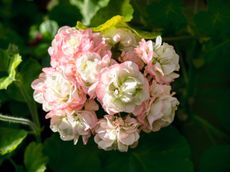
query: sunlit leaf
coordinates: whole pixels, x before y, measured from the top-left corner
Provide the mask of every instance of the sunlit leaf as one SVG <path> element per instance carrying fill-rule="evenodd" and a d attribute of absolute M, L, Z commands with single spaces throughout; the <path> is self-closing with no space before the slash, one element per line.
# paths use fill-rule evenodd
<path fill-rule="evenodd" d="M 0 154 L 3 155 L 11 152 L 15 150 L 21 143 L 25 138 L 27 136 L 27 132 L 23 130 L 19 129 L 5 128 L 0 128 Z"/>
<path fill-rule="evenodd" d="M 24 156 L 24 163 L 26 168 L 28 172 L 44 172 L 46 169 L 47 158 L 43 153 L 43 145 L 41 143 L 37 143 L 33 142 L 32 143 L 31 142 L 27 148 L 26 148 Z"/>
<path fill-rule="evenodd" d="M 134 32 L 138 37 L 148 39 L 153 39 L 157 37 L 157 36 L 161 34 L 158 32 L 147 32 L 136 29 L 133 28 L 128 25 L 124 17 L 123 16 L 117 15 L 118 16 L 113 16 L 112 18 L 108 20 L 104 23 L 98 26 L 94 27 L 92 27 L 92 30 L 96 32 L 107 32 L 105 31 L 114 27 L 117 28 L 127 28 Z M 79 29 L 86 29 L 87 27 L 80 22 L 77 22 L 76 28 L 77 27 Z"/>
<path fill-rule="evenodd" d="M 0 77 L 0 89 L 7 89 L 8 86 L 14 81 L 15 81 L 16 74 L 16 70 L 18 66 L 22 61 L 22 60 L 21 56 L 12 49 L 15 49 L 15 47 L 16 46 L 13 45 L 9 46 L 8 50 L 0 50 L 0 58 L 1 64 L 0 66 L 3 71 L 1 69 L 0 72 L 5 72 L 6 74 L 6 76 L 4 75 Z"/>
<path fill-rule="evenodd" d="M 133 16 L 134 10 L 130 2 L 130 0 L 113 0 L 109 2 L 109 4 L 105 7 L 100 9 L 96 15 L 92 18 L 91 24 L 92 26 L 96 26 L 103 23 L 107 20 L 113 17 L 114 16 L 118 15 L 123 16 L 125 22 L 128 22 L 132 20 Z"/>
<path fill-rule="evenodd" d="M 124 17 L 118 15 L 116 16 L 115 16 L 108 20 L 104 23 L 96 27 L 92 27 L 92 30 L 96 32 L 102 32 L 114 27 L 128 27 L 127 23 L 125 22 Z M 76 28 L 77 27 L 79 29 L 86 29 L 87 27 L 83 24 L 81 22 L 77 22 Z"/>
<path fill-rule="evenodd" d="M 93 29 L 93 31 L 97 32 L 101 32 L 111 28 L 114 27 L 128 27 L 127 22 L 126 24 L 125 20 L 123 16 L 116 15 L 118 16 L 115 16 L 108 20 L 104 23 L 96 27 L 91 28 Z"/>

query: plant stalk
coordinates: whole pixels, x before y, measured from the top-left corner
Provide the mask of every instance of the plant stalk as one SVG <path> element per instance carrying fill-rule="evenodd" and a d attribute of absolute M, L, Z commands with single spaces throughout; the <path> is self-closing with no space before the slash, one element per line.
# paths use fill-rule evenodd
<path fill-rule="evenodd" d="M 14 123 L 25 125 L 29 126 L 33 130 L 35 134 L 38 132 L 38 129 L 37 129 L 35 124 L 31 121 L 27 119 L 23 118 L 15 117 L 6 115 L 0 114 L 0 121 L 2 121 Z"/>

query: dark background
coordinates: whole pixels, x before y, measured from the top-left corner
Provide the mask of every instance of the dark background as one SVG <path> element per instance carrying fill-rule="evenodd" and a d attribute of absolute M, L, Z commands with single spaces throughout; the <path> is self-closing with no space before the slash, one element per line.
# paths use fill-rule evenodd
<path fill-rule="evenodd" d="M 27 93 L 27 98 L 21 93 L 17 83 L 11 84 L 7 90 L 0 90 L 0 113 L 31 119 L 31 109 L 27 108 L 32 105 L 37 111 L 42 130 L 39 138 L 30 133 L 16 150 L 0 157 L 0 171 L 35 171 L 40 166 L 46 164 L 47 171 L 168 171 L 178 171 L 225 172 L 230 171 L 230 69 L 230 1 L 216 0 L 188 0 L 107 0 L 107 4 L 102 7 L 99 5 L 96 13 L 95 8 L 101 2 L 105 4 L 106 0 L 78 0 L 84 5 L 78 6 L 75 0 L 56 0 L 51 1 L 39 0 L 0 0 L 0 49 L 7 49 L 10 43 L 17 45 L 23 61 L 18 68 L 18 73 L 23 79 L 21 80 Z M 49 57 L 47 51 L 58 27 L 65 25 L 75 26 L 77 21 L 82 21 L 91 26 L 97 26 L 115 15 L 134 16 L 129 24 L 134 28 L 150 32 L 160 32 L 164 41 L 173 45 L 180 56 L 180 78 L 174 82 L 173 87 L 180 104 L 173 124 L 157 133 L 143 134 L 138 147 L 126 153 L 120 153 L 115 151 L 109 152 L 98 150 L 92 139 L 86 147 L 79 143 L 75 145 L 71 142 L 62 142 L 57 134 L 53 134 L 49 128 L 49 121 L 44 119 L 45 113 L 41 110 L 41 106 L 34 103 L 32 99 L 32 92 L 30 85 L 40 72 L 42 67 L 49 66 Z M 14 138 L 15 131 L 8 128 L 16 129 L 16 136 L 20 130 L 29 131 L 29 127 L 0 121 L 0 149 L 9 136 Z M 31 142 L 35 142 L 38 146 L 27 148 Z M 7 73 L 0 69 L 0 78 Z M 1 55 L 0 60 L 0 67 L 3 60 Z"/>

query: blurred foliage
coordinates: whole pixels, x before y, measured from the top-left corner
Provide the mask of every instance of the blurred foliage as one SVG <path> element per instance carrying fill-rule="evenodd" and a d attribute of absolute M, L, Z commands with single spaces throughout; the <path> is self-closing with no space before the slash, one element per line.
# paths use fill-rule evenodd
<path fill-rule="evenodd" d="M 230 1 L 226 0 L 101 0 L 22 0 L 18 1 L 8 0 L 0 0 L 0 86 L 7 89 L 0 90 L 0 114 L 6 114 L 10 116 L 28 118 L 36 126 L 33 133 L 28 127 L 0 121 L 0 171 L 60 171 L 171 171 L 230 172 L 229 160 L 230 151 L 230 114 L 229 110 L 230 96 L 230 69 L 228 65 L 230 61 Z M 87 147 L 79 143 L 75 145 L 70 142 L 62 142 L 56 134 L 52 134 L 49 128 L 49 121 L 44 118 L 45 114 L 33 100 L 30 84 L 39 74 L 42 68 L 49 65 L 49 56 L 47 50 L 58 28 L 64 25 L 75 26 L 77 21 L 81 21 L 85 25 L 92 27 L 98 26 L 115 15 L 123 15 L 126 21 L 130 21 L 129 26 L 137 31 L 141 30 L 154 33 L 161 33 L 164 41 L 173 45 L 180 56 L 180 77 L 173 85 L 180 103 L 173 126 L 163 129 L 159 132 L 145 135 L 141 139 L 138 147 L 126 153 L 121 153 L 114 151 L 106 152 L 98 149 L 91 139 Z M 20 51 L 12 50 L 12 44 L 16 45 Z M 1 80 L 10 77 L 9 82 L 5 83 Z"/>

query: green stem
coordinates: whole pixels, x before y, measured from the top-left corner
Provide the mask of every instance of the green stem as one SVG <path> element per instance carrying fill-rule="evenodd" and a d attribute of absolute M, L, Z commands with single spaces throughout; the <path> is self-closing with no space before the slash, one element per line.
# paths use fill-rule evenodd
<path fill-rule="evenodd" d="M 0 114 L 0 121 L 2 121 L 14 123 L 20 124 L 27 125 L 33 130 L 35 134 L 38 132 L 34 123 L 31 121 L 27 119 L 23 118 L 16 117 L 5 115 Z"/>
<path fill-rule="evenodd" d="M 181 63 L 183 76 L 186 84 L 187 86 L 189 84 L 189 80 L 188 73 L 186 69 L 185 64 L 183 57 L 179 58 L 181 59 Z"/>
<path fill-rule="evenodd" d="M 227 44 L 229 44 L 230 43 L 230 39 L 228 39 L 224 41 L 219 44 L 218 44 L 214 47 L 208 51 L 207 52 L 209 53 L 217 51 L 220 47 L 221 48 Z"/>
<path fill-rule="evenodd" d="M 19 78 L 16 82 L 16 84 L 18 87 L 21 93 L 25 100 L 31 114 L 32 118 L 32 120 L 35 124 L 39 131 L 39 136 L 40 134 L 40 128 L 41 130 L 40 122 L 38 117 L 37 108 L 35 103 L 32 99 L 28 93 L 28 92 L 25 88 L 25 87 L 22 82 L 21 76 L 19 76 Z"/>
<path fill-rule="evenodd" d="M 16 171 L 17 167 L 17 164 L 10 158 L 8 158 L 8 159 L 14 167 Z"/>

